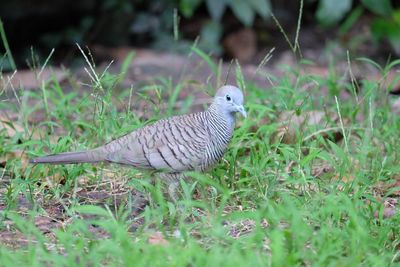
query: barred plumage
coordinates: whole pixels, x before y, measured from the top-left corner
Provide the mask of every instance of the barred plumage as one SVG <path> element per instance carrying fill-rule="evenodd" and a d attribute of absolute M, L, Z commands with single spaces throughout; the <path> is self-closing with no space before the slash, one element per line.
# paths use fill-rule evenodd
<path fill-rule="evenodd" d="M 29 162 L 34 163 L 67 164 L 89 162 L 109 162 L 128 165 L 139 168 L 165 172 L 173 177 L 182 172 L 191 170 L 204 171 L 214 165 L 223 155 L 233 134 L 235 122 L 235 113 L 239 112 L 246 116 L 243 106 L 243 94 L 239 89 L 233 86 L 223 86 L 217 92 L 212 104 L 206 111 L 164 119 L 144 127 L 95 149 L 79 152 L 70 152 L 36 158 Z"/>

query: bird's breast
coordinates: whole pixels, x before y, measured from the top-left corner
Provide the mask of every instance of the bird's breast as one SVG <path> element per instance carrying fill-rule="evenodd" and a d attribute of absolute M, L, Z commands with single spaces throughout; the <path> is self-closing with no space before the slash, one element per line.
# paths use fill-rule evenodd
<path fill-rule="evenodd" d="M 232 137 L 233 131 L 233 127 L 225 120 L 221 118 L 215 118 L 214 120 L 210 120 L 208 124 L 209 134 L 209 141 L 206 147 L 206 153 L 205 159 L 202 165 L 202 169 L 204 170 L 216 164 L 223 156 L 230 141 Z"/>

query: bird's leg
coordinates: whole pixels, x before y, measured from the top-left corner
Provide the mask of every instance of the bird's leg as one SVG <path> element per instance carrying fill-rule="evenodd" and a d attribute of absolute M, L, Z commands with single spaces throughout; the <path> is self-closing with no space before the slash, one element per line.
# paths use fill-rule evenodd
<path fill-rule="evenodd" d="M 180 181 L 183 179 L 188 179 L 188 178 L 185 174 L 181 173 L 159 173 L 159 177 L 162 181 L 168 188 L 168 197 L 175 203 L 177 203 L 178 199 L 182 196 L 181 192 L 179 192 Z"/>
<path fill-rule="evenodd" d="M 171 182 L 168 186 L 168 194 L 171 199 L 174 203 L 177 203 L 178 199 L 178 195 L 179 183 L 180 185 L 179 181 L 175 181 L 177 182 Z"/>
<path fill-rule="evenodd" d="M 130 213 L 130 217 L 131 215 L 133 219 L 134 218 L 139 214 L 144 211 L 145 207 L 150 203 L 149 200 L 150 198 L 144 193 L 137 190 L 133 190 L 131 193 L 132 195 L 131 202 L 127 201 L 129 204 L 130 205 L 126 207 L 133 211 Z"/>

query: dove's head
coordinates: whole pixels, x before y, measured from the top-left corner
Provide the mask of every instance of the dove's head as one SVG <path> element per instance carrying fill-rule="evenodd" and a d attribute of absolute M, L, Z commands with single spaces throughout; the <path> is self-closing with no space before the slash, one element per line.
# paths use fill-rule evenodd
<path fill-rule="evenodd" d="M 238 88 L 234 86 L 229 85 L 225 85 L 217 90 L 216 94 L 214 98 L 214 103 L 218 108 L 218 110 L 226 115 L 230 116 L 234 116 L 238 112 L 242 114 L 246 118 L 247 114 L 243 106 L 244 97 L 242 91 Z"/>

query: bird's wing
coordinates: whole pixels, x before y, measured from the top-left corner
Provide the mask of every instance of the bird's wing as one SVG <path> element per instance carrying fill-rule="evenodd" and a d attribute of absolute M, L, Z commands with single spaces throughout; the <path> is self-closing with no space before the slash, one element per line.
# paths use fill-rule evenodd
<path fill-rule="evenodd" d="M 205 154 L 205 150 L 209 136 L 204 124 L 200 121 L 188 116 L 182 116 L 178 117 L 174 117 L 168 120 L 162 120 L 138 130 L 133 135 L 129 137 L 127 142 L 119 149 L 106 155 L 106 160 L 111 162 L 130 165 L 140 168 L 144 168 L 176 172 L 198 169 L 204 160 Z"/>

